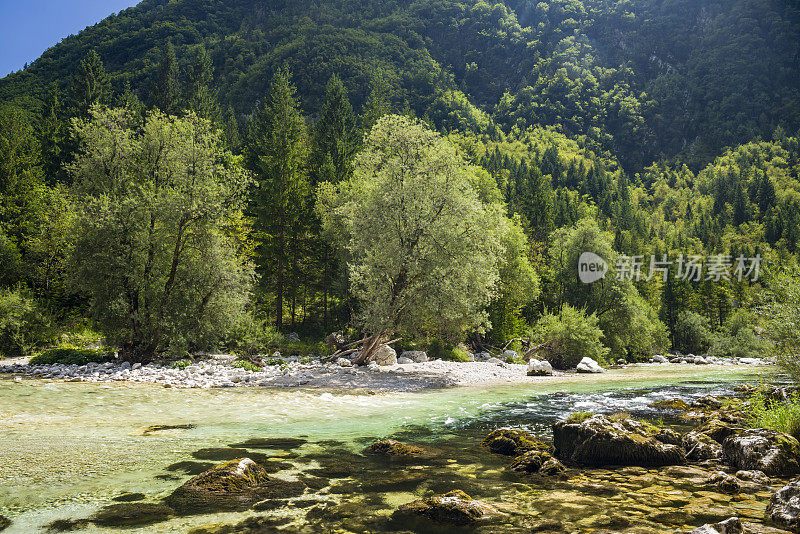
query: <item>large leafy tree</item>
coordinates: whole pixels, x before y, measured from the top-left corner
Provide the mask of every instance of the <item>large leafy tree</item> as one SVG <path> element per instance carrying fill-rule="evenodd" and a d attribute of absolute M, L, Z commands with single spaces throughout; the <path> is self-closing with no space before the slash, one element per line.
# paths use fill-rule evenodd
<path fill-rule="evenodd" d="M 219 132 L 191 112 L 182 120 L 155 112 L 150 114 L 141 128 L 132 130 L 126 109 L 101 110 L 93 107 L 90 119 L 75 122 L 75 134 L 81 143 L 77 158 L 69 170 L 74 180 L 73 194 L 79 205 L 79 237 L 73 258 L 76 285 L 91 298 L 93 312 L 108 340 L 118 345 L 125 358 L 135 361 L 148 361 L 167 348 L 176 353 L 212 346 L 237 317 L 249 295 L 251 267 L 243 256 L 241 208 L 249 178 L 235 157 L 223 148 Z"/>
<path fill-rule="evenodd" d="M 296 99 L 296 90 L 290 80 L 292 75 L 283 67 L 274 74 L 269 92 L 252 117 L 249 129 L 246 150 L 246 162 L 256 179 L 252 205 L 256 245 L 257 263 L 263 288 L 274 293 L 274 312 L 277 327 L 283 326 L 284 308 L 287 292 L 296 290 L 296 284 L 289 285 L 299 266 L 298 256 L 302 253 L 303 243 L 310 220 L 310 188 L 308 178 L 309 140 L 307 129 Z"/>
<path fill-rule="evenodd" d="M 387 336 L 399 332 L 457 339 L 470 329 L 480 330 L 487 325 L 486 307 L 496 294 L 500 268 L 505 250 L 503 242 L 510 225 L 500 204 L 483 202 L 476 181 L 477 170 L 466 163 L 449 142 L 417 121 L 396 115 L 387 115 L 380 119 L 367 138 L 365 149 L 357 156 L 355 171 L 351 179 L 337 185 L 327 183 L 320 185 L 318 207 L 325 229 L 349 254 L 348 266 L 352 291 L 359 304 L 358 323 L 370 336 L 360 354 L 360 363 L 366 361 Z"/>

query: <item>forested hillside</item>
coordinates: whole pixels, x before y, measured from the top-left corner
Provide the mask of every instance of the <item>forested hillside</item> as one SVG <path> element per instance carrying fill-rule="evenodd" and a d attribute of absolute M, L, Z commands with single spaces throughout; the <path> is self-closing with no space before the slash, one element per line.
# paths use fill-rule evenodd
<path fill-rule="evenodd" d="M 576 0 L 487 2 L 460 0 L 333 0 L 329 1 L 237 0 L 146 0 L 137 6 L 111 17 L 52 48 L 27 69 L 0 81 L 0 100 L 22 99 L 33 106 L 55 85 L 63 90 L 86 52 L 96 49 L 110 72 L 114 88 L 120 92 L 127 82 L 142 97 L 146 96 L 155 76 L 161 47 L 171 39 L 180 64 L 187 63 L 191 46 L 203 44 L 210 55 L 221 102 L 232 105 L 240 116 L 251 112 L 276 67 L 286 63 L 293 71 L 306 114 L 317 113 L 326 82 L 336 73 L 347 86 L 357 109 L 364 101 L 372 78 L 380 74 L 390 83 L 394 100 L 446 128 L 474 126 L 450 91 L 462 91 L 468 101 L 490 115 L 501 128 L 547 125 L 613 154 L 633 172 L 657 159 L 679 156 L 695 170 L 719 154 L 720 148 L 771 136 L 778 125 L 793 134 L 800 125 L 800 10 L 794 2 L 771 0 Z"/>
<path fill-rule="evenodd" d="M 595 331 L 612 357 L 635 359 L 665 348 L 725 354 L 761 351 L 754 315 L 772 278 L 796 266 L 800 237 L 800 9 L 794 2 L 771 0 L 510 0 L 495 3 L 461 0 L 148 0 L 62 41 L 26 69 L 0 80 L 0 289 L 0 352 L 22 352 L 56 343 L 65 331 L 126 322 L 125 315 L 142 315 L 130 286 L 118 295 L 96 295 L 125 267 L 152 285 L 156 250 L 170 250 L 170 231 L 159 232 L 157 201 L 180 214 L 181 204 L 154 179 L 137 175 L 143 164 L 123 167 L 140 182 L 105 190 L 120 177 L 108 169 L 106 148 L 117 145 L 149 165 L 159 153 L 153 146 L 173 127 L 175 139 L 190 139 L 185 130 L 201 131 L 206 156 L 243 179 L 236 187 L 209 181 L 235 197 L 188 219 L 207 217 L 198 248 L 216 259 L 192 258 L 191 273 L 218 267 L 226 285 L 244 293 L 251 260 L 258 280 L 252 299 L 220 299 L 219 307 L 246 308 L 247 321 L 219 308 L 212 324 L 194 325 L 183 315 L 170 328 L 186 335 L 166 344 L 178 353 L 221 345 L 242 351 L 263 349 L 265 324 L 317 334 L 350 325 L 359 308 L 353 292 L 352 243 L 330 238 L 340 228 L 328 219 L 324 195 L 350 182 L 370 165 L 358 162 L 369 136 L 379 119 L 392 113 L 416 118 L 443 136 L 441 149 L 454 169 L 467 174 L 486 210 L 503 210 L 499 277 L 486 311 L 489 329 L 466 327 L 439 340 L 429 326 L 419 326 L 418 338 L 448 346 L 467 340 L 499 347 L 518 337 L 549 339 L 559 320 L 571 331 Z M 614 279 L 617 257 L 642 256 L 644 275 L 591 286 L 576 283 L 574 258 L 588 247 L 611 261 Z M 650 257 L 670 259 L 728 257 L 729 277 L 648 277 Z M 142 272 L 116 258 L 92 255 L 96 270 L 89 274 L 80 250 L 102 250 L 109 235 L 145 258 Z M 148 213 L 150 223 L 136 222 L 136 240 L 124 234 L 125 225 L 100 229 L 96 209 L 110 222 L 127 208 L 126 215 Z M 738 258 L 763 258 L 760 280 L 735 276 Z M 164 229 L 177 223 L 180 250 L 184 219 L 165 215 Z M 396 127 L 421 128 L 418 123 L 388 122 L 377 133 Z M 169 147 L 181 162 L 191 143 Z M 151 353 L 167 348 L 161 341 L 151 341 Z M 169 283 L 181 274 L 173 267 Z"/>

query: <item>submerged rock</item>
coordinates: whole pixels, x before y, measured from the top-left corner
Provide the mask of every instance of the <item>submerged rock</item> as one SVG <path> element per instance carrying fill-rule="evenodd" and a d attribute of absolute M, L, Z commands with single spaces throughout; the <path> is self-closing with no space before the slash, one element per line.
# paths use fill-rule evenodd
<path fill-rule="evenodd" d="M 584 357 L 578 364 L 576 368 L 578 373 L 604 373 L 605 371 L 596 361 L 588 357 Z"/>
<path fill-rule="evenodd" d="M 294 497 L 302 494 L 305 490 L 305 485 L 298 481 L 291 481 L 270 477 L 266 468 L 249 458 L 242 458 L 220 464 L 205 472 L 198 475 L 191 479 L 165 499 L 165 503 L 182 514 L 205 513 L 212 511 L 239 511 L 248 509 L 254 503 L 265 499 Z"/>
<path fill-rule="evenodd" d="M 482 445 L 488 448 L 492 453 L 510 456 L 519 456 L 528 451 L 536 450 L 540 451 L 549 452 L 550 447 L 529 433 L 523 430 L 506 428 L 502 428 L 493 431 L 482 441 Z"/>
<path fill-rule="evenodd" d="M 367 447 L 364 451 L 367 454 L 379 455 L 398 460 L 422 460 L 431 459 L 439 456 L 439 452 L 431 448 L 422 446 L 405 444 L 396 440 L 390 439 L 385 439 L 376 442 Z"/>
<path fill-rule="evenodd" d="M 4 516 L 0 515 L 0 531 L 4 530 L 10 526 L 12 524 L 10 520 Z"/>
<path fill-rule="evenodd" d="M 800 532 L 800 478 L 785 486 L 772 495 L 766 510 L 766 517 L 780 526 L 794 532 Z"/>
<path fill-rule="evenodd" d="M 429 498 L 415 501 L 401 506 L 393 514 L 393 520 L 407 516 L 421 516 L 434 521 L 456 525 L 467 525 L 498 516 L 499 512 L 493 507 L 481 501 L 475 500 L 461 490 L 455 490 L 442 495 L 434 496 Z"/>
<path fill-rule="evenodd" d="M 552 458 L 550 453 L 540 450 L 530 450 L 515 458 L 510 466 L 513 471 L 524 473 L 538 473 L 545 463 Z"/>
<path fill-rule="evenodd" d="M 94 523 L 101 526 L 116 527 L 145 525 L 165 521 L 174 515 L 174 510 L 171 508 L 162 504 L 148 503 L 126 503 L 110 505 L 105 507 L 92 516 L 89 520 Z"/>
<path fill-rule="evenodd" d="M 122 502 L 125 503 L 143 501 L 147 497 L 143 493 L 123 493 L 118 496 L 111 499 L 116 502 Z"/>
<path fill-rule="evenodd" d="M 543 463 L 539 471 L 540 474 L 548 476 L 555 476 L 563 474 L 566 470 L 565 466 L 557 459 L 552 457 Z"/>
<path fill-rule="evenodd" d="M 786 477 L 800 473 L 800 444 L 797 439 L 787 434 L 764 429 L 751 429 L 725 439 L 723 446 L 725 460 L 735 467 L 740 470 L 759 470 L 770 476 L 779 476 Z"/>
<path fill-rule="evenodd" d="M 733 517 L 731 518 L 716 524 L 707 524 L 691 531 L 690 534 L 744 534 L 744 528 L 739 518 Z"/>
<path fill-rule="evenodd" d="M 685 450 L 680 446 L 663 442 L 656 439 L 660 429 L 646 423 L 627 418 L 609 417 L 602 415 L 595 415 L 583 420 L 569 420 L 554 422 L 553 429 L 556 455 L 559 459 L 580 464 L 593 466 L 612 465 L 641 466 L 663 466 L 681 464 L 685 462 Z"/>
<path fill-rule="evenodd" d="M 531 359 L 528 363 L 527 376 L 549 376 L 553 375 L 553 367 L 549 362 L 545 360 L 541 360 Z"/>
<path fill-rule="evenodd" d="M 301 438 L 285 437 L 283 438 L 253 438 L 240 443 L 229 445 L 233 448 L 256 449 L 292 450 L 300 447 L 308 442 L 308 440 Z"/>

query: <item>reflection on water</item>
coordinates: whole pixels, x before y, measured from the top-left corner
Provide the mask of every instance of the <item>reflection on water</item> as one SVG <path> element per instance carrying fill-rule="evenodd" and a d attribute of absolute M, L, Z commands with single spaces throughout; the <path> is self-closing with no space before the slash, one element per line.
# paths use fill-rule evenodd
<path fill-rule="evenodd" d="M 624 412 L 659 417 L 648 405 L 657 400 L 729 391 L 733 383 L 756 380 L 763 369 L 662 366 L 644 366 L 597 375 L 548 380 L 532 385 L 483 388 L 466 388 L 410 393 L 366 393 L 251 389 L 177 390 L 141 385 L 72 383 L 0 380 L 0 513 L 15 521 L 9 532 L 27 532 L 58 519 L 86 517 L 124 492 L 143 493 L 149 502 L 162 498 L 191 476 L 186 469 L 166 469 L 182 462 L 202 462 L 196 452 L 235 445 L 280 461 L 278 477 L 317 477 L 326 487 L 308 490 L 319 500 L 337 503 L 340 508 L 355 498 L 359 507 L 358 521 L 338 508 L 334 518 L 318 512 L 321 517 L 304 519 L 303 523 L 337 524 L 343 528 L 387 528 L 362 523 L 370 513 L 374 521 L 425 491 L 448 491 L 456 487 L 490 500 L 498 499 L 526 509 L 525 517 L 537 517 L 530 497 L 520 501 L 518 483 L 506 474 L 504 460 L 492 457 L 476 445 L 489 430 L 504 425 L 521 425 L 546 438 L 552 421 L 574 410 Z M 357 454 L 366 442 L 391 435 L 400 439 L 429 443 L 446 451 L 445 464 L 423 469 L 419 466 L 397 471 L 396 466 L 382 466 Z M 211 522 L 234 523 L 253 513 L 182 518 L 144 528 L 141 532 L 180 531 Z M 305 518 L 308 506 L 285 507 L 269 517 Z M 298 436 L 309 443 L 261 444 L 247 440 Z M 341 462 L 362 467 L 367 475 L 343 476 Z M 152 424 L 168 427 L 145 432 Z M 523 494 L 542 493 L 527 486 Z M 373 502 L 363 503 L 366 494 Z"/>

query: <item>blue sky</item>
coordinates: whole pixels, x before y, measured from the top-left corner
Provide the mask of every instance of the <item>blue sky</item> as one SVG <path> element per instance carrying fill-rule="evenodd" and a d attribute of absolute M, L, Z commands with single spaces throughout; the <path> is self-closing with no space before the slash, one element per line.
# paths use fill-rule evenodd
<path fill-rule="evenodd" d="M 27 63 L 33 62 L 47 49 L 69 35 L 74 34 L 112 14 L 137 4 L 140 0 L 0 0 L 0 77 L 20 69 Z"/>

